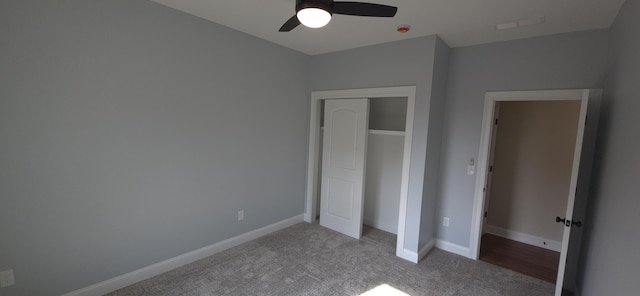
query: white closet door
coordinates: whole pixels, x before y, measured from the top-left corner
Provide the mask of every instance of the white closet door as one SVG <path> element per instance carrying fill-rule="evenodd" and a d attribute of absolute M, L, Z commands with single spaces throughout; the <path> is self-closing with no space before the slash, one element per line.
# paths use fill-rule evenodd
<path fill-rule="evenodd" d="M 362 230 L 365 170 L 369 103 L 368 99 L 341 99 L 339 100 L 326 100 L 325 104 L 322 172 L 321 203 L 320 224 L 326 227 L 358 239 L 361 237 Z"/>

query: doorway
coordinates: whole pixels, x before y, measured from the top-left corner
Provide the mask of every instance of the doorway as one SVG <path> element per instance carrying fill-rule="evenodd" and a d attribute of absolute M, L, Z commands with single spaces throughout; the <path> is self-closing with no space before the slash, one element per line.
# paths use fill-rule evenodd
<path fill-rule="evenodd" d="M 320 136 L 322 102 L 329 99 L 334 100 L 344 99 L 365 98 L 371 99 L 380 98 L 404 98 L 406 101 L 406 115 L 403 147 L 399 205 L 398 212 L 396 255 L 407 260 L 414 261 L 413 254 L 405 254 L 404 241 L 408 193 L 409 168 L 411 160 L 411 147 L 413 123 L 415 100 L 415 86 L 397 87 L 323 91 L 312 92 L 310 110 L 311 108 L 309 131 L 309 145 L 306 200 L 306 209 L 304 219 L 309 223 L 314 222 L 317 211 L 318 191 L 319 181 L 318 170 L 320 163 L 321 152 L 319 148 Z"/>
<path fill-rule="evenodd" d="M 511 269 L 555 284 L 560 256 L 563 227 L 555 222 L 555 217 L 562 216 L 566 212 L 573 158 L 580 112 L 580 100 L 557 101 L 506 101 L 496 102 L 495 117 L 489 163 L 488 179 L 486 189 L 485 208 L 480 249 L 480 260 Z"/>
<path fill-rule="evenodd" d="M 561 222 L 560 226 L 563 226 L 560 255 L 556 283 L 555 296 L 561 296 L 564 289 L 571 291 L 571 287 L 575 288 L 575 277 L 571 277 L 577 268 L 577 262 L 576 258 L 579 254 L 579 241 L 588 191 L 591 168 L 599 108 L 600 90 L 578 89 L 576 90 L 521 91 L 505 92 L 487 92 L 485 99 L 485 105 L 481 135 L 480 151 L 478 157 L 478 174 L 476 180 L 470 241 L 470 256 L 477 261 L 479 254 L 483 224 L 484 208 L 490 170 L 491 137 L 493 133 L 495 118 L 495 110 L 497 102 L 512 101 L 578 101 L 580 105 L 580 111 L 577 124 L 578 128 L 575 139 L 570 180 L 568 186 L 567 206 L 564 215 L 556 217 L 555 221 Z"/>

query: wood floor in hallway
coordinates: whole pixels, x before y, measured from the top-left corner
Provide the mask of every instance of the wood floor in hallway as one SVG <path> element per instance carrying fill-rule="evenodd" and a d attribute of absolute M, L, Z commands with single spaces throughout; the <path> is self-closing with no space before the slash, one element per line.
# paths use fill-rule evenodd
<path fill-rule="evenodd" d="M 530 245 L 489 234 L 484 234 L 481 241 L 480 256 L 480 260 L 506 268 L 555 284 L 557 275 L 560 253 L 542 248 Z"/>

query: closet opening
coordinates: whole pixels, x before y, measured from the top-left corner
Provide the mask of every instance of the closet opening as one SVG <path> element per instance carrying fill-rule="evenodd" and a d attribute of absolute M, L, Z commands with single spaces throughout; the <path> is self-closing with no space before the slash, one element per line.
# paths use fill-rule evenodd
<path fill-rule="evenodd" d="M 363 224 L 384 231 L 397 235 L 402 170 L 407 104 L 407 98 L 369 98 L 369 113 L 366 158 Z M 323 146 L 324 122 L 324 104 L 326 100 L 321 100 L 321 114 L 319 147 Z M 316 222 L 320 219 L 321 198 L 316 199 Z M 322 176 L 322 166 L 318 166 L 317 177 L 320 184 Z M 321 197 L 321 186 L 318 186 L 317 196 Z M 323 157 L 321 152 L 319 162 L 322 163 Z"/>
<path fill-rule="evenodd" d="M 331 226 L 324 226 L 359 239 L 361 235 L 376 229 L 396 235 L 396 255 L 404 258 L 404 237 L 412 131 L 415 96 L 415 87 L 394 87 L 388 88 L 312 92 L 309 149 L 309 160 L 307 186 L 307 201 L 305 215 L 305 222 L 319 222 L 322 226 L 323 216 L 331 206 L 323 205 L 323 187 L 328 191 L 352 191 L 332 188 L 328 180 L 323 180 L 323 164 L 327 165 L 324 159 L 328 149 L 358 146 L 347 140 L 345 145 L 335 144 L 339 139 L 345 138 L 344 127 L 335 128 L 334 123 L 352 122 L 344 117 L 328 115 L 331 124 L 327 125 L 325 121 L 327 101 L 332 104 L 329 113 L 343 109 L 340 104 L 362 103 L 367 107 L 360 110 L 366 110 L 366 131 L 362 185 L 362 198 L 361 205 L 355 205 L 352 210 L 360 212 L 360 216 L 338 213 L 343 217 L 355 217 L 353 222 L 361 227 L 359 232 L 349 234 Z M 351 208 L 351 199 L 346 202 L 333 202 L 334 208 L 337 203 Z M 334 129 L 334 134 L 340 134 L 339 138 L 324 128 Z M 360 116 L 355 114 L 353 122 Z M 327 201 L 335 197 L 324 197 Z M 332 143 L 327 145 L 327 138 Z M 352 113 L 344 111 L 343 115 Z M 328 152 L 334 158 L 334 153 Z M 355 151 L 353 155 L 361 153 Z"/>

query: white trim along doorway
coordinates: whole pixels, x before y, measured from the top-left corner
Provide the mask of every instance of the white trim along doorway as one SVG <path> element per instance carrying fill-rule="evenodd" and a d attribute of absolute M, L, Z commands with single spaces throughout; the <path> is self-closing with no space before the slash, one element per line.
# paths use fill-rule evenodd
<path fill-rule="evenodd" d="M 317 195 L 318 181 L 317 171 L 320 165 L 319 160 L 321 149 L 318 148 L 320 138 L 321 104 L 323 100 L 332 99 L 377 98 L 407 98 L 407 106 L 402 171 L 401 178 L 401 184 L 398 227 L 397 234 L 396 256 L 412 261 L 414 256 L 410 254 L 405 254 L 404 242 L 406 223 L 409 177 L 409 172 L 411 160 L 411 148 L 416 90 L 416 86 L 403 86 L 401 87 L 394 87 L 374 88 L 341 90 L 315 91 L 311 93 L 310 116 L 308 151 L 307 179 L 306 192 L 306 207 L 304 217 L 305 221 L 311 223 L 315 221 L 315 216 L 318 197 Z"/>

